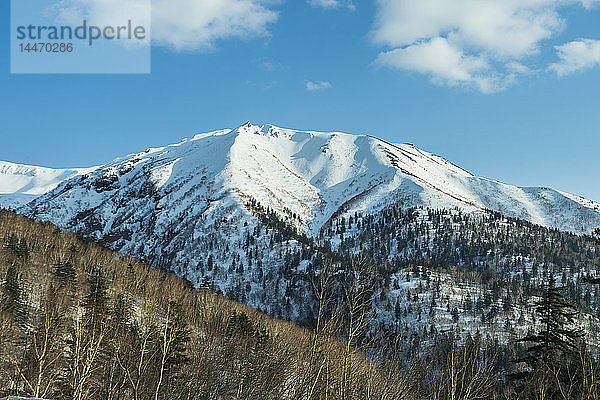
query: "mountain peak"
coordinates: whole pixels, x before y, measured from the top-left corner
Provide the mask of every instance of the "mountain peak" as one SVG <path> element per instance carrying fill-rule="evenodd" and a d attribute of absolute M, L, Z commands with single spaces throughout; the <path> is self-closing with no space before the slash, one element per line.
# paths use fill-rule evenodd
<path fill-rule="evenodd" d="M 295 214 L 301 230 L 314 235 L 336 214 L 359 212 L 376 212 L 390 205 L 419 206 L 435 209 L 460 209 L 466 212 L 480 212 L 492 210 L 541 225 L 581 233 L 600 223 L 600 205 L 550 189 L 538 188 L 521 188 L 474 176 L 448 161 L 408 144 L 395 144 L 367 135 L 294 130 L 267 124 L 255 125 L 248 121 L 237 128 L 220 130 L 201 134 L 174 144 L 119 158 L 95 170 L 84 181 L 76 177 L 89 171 L 35 170 L 19 171 L 13 166 L 0 169 L 0 195 L 28 194 L 35 197 L 53 189 L 63 180 L 75 178 L 67 185 L 27 206 L 47 208 L 50 213 L 62 214 L 60 219 L 71 219 L 77 216 L 77 206 L 64 210 L 63 205 L 74 201 L 88 208 L 108 206 L 116 198 L 131 196 L 131 192 L 139 193 L 140 202 L 161 200 L 150 207 L 165 209 L 172 203 L 175 211 L 182 204 L 203 203 L 207 207 L 216 207 L 215 199 L 225 199 L 222 206 L 235 205 L 244 208 L 244 199 L 251 198 L 277 212 Z M 152 199 L 146 199 L 144 193 L 151 187 L 154 192 Z M 19 203 L 24 204 L 33 198 L 28 198 Z"/>
<path fill-rule="evenodd" d="M 253 124 L 249 121 L 248 121 L 236 129 L 240 133 L 258 135 L 272 137 L 277 137 L 287 133 L 296 132 L 291 130 L 278 127 L 274 125 L 270 124 L 263 124 L 257 125 Z"/>

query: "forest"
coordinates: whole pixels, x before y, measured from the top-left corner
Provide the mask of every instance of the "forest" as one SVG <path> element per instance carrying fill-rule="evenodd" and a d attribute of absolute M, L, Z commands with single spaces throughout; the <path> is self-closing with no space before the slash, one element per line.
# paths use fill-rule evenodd
<path fill-rule="evenodd" d="M 305 275 L 311 319 L 300 323 L 278 320 L 234 300 L 235 294 L 216 290 L 208 277 L 203 289 L 195 289 L 193 283 L 161 268 L 151 268 L 140 261 L 111 251 L 103 243 L 6 211 L 0 211 L 0 396 L 15 395 L 49 399 L 515 399 L 588 399 L 600 396 L 600 368 L 591 330 L 577 328 L 582 308 L 596 313 L 597 286 L 579 264 L 572 268 L 578 279 L 576 289 L 588 284 L 589 302 L 575 302 L 567 277 L 563 282 L 547 272 L 561 255 L 539 265 L 536 275 L 529 271 L 539 263 L 521 263 L 518 278 L 500 281 L 493 271 L 487 272 L 486 261 L 470 264 L 473 254 L 464 255 L 462 274 L 427 256 L 426 246 L 404 266 L 360 256 L 355 257 L 307 242 L 304 256 L 317 252 Z M 497 306 L 497 320 L 520 308 L 518 301 L 506 307 L 505 284 L 516 290 L 528 281 L 532 304 L 526 332 L 513 331 L 513 336 L 492 335 L 493 330 L 461 329 L 466 314 L 484 318 L 483 326 L 491 327 L 495 322 L 487 310 Z M 471 299 L 444 296 L 444 273 L 475 286 Z M 567 240 L 563 245 L 574 254 L 584 251 L 595 255 L 591 239 L 549 232 Z M 357 220 L 334 222 L 330 228 L 348 236 Z M 494 248 L 494 241 L 471 238 L 486 249 Z M 377 229 L 376 220 L 358 219 L 372 230 Z M 503 253 L 511 252 L 519 241 L 509 241 Z M 441 314 L 450 316 L 447 329 L 443 329 Z M 352 245 L 351 239 L 342 239 L 339 249 Z M 469 219 L 456 222 L 458 227 L 475 223 Z M 466 240 L 458 233 L 445 240 Z M 521 231 L 507 230 L 504 239 Z M 498 300 L 494 298 L 494 287 L 499 287 Z M 526 225 L 531 236 L 537 228 Z M 385 232 L 378 232 L 386 247 Z M 292 264 L 296 256 L 286 255 Z"/>

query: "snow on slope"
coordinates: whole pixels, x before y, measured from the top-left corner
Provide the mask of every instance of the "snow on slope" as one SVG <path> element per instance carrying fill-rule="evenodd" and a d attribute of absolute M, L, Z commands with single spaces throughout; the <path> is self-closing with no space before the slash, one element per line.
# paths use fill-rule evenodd
<path fill-rule="evenodd" d="M 276 240 L 277 232 L 254 216 L 247 205 L 251 198 L 279 213 L 309 235 L 317 237 L 330 219 L 346 214 L 375 212 L 390 205 L 420 206 L 461 210 L 474 213 L 484 213 L 488 209 L 550 227 L 581 233 L 600 225 L 600 205 L 573 195 L 546 188 L 521 188 L 475 176 L 444 159 L 407 144 L 392 144 L 370 136 L 290 130 L 267 125 L 246 124 L 241 127 L 197 135 L 179 143 L 118 158 L 88 173 L 63 181 L 54 189 L 20 208 L 20 212 L 38 219 L 51 221 L 65 228 L 104 239 L 114 250 L 147 260 L 154 267 L 167 266 L 200 287 L 208 276 L 212 287 L 235 295 L 235 299 L 266 311 L 271 317 L 295 319 L 308 316 L 306 296 L 312 289 L 308 279 L 301 278 L 310 264 L 309 259 L 300 259 L 295 267 L 288 257 L 298 252 L 303 246 L 293 239 Z M 322 238 L 335 248 L 340 236 Z M 406 273 L 400 272 L 397 280 L 402 280 Z M 473 288 L 473 293 L 481 293 L 480 288 Z M 421 304 L 431 304 L 428 298 Z"/>
<path fill-rule="evenodd" d="M 421 205 L 433 208 L 459 208 L 473 213 L 489 209 L 546 226 L 579 233 L 589 232 L 591 227 L 600 225 L 600 205 L 583 199 L 550 189 L 538 188 L 521 188 L 474 176 L 442 158 L 418 149 L 409 144 L 391 144 L 369 136 L 334 133 L 303 132 L 279 128 L 269 125 L 259 126 L 245 125 L 237 130 L 237 138 L 230 154 L 231 186 L 258 199 L 262 203 L 280 211 L 286 207 L 300 216 L 310 234 L 315 235 L 327 220 L 336 213 L 373 212 L 399 200 L 409 205 Z"/>
<path fill-rule="evenodd" d="M 0 207 L 11 207 L 16 208 L 53 189 L 63 181 L 79 175 L 91 172 L 95 168 L 79 169 L 54 169 L 41 167 L 29 166 L 0 161 Z"/>
<path fill-rule="evenodd" d="M 225 130 L 199 135 L 176 144 L 117 159 L 82 178 L 70 179 L 67 184 L 33 202 L 24 211 L 75 229 L 83 229 L 78 217 L 82 211 L 94 215 L 96 225 L 105 227 L 95 233 L 99 235 L 111 234 L 114 224 L 133 224 L 127 229 L 136 230 L 134 211 L 147 208 L 160 211 L 155 223 L 170 227 L 181 214 L 200 216 L 211 210 L 211 205 L 225 204 L 244 209 L 243 205 L 250 197 L 282 214 L 292 213 L 298 216 L 299 228 L 315 237 L 332 216 L 358 211 L 372 212 L 394 203 L 435 208 L 459 208 L 468 212 L 481 212 L 488 209 L 545 226 L 578 233 L 589 232 L 592 227 L 600 225 L 600 205 L 576 196 L 545 188 L 521 188 L 474 176 L 442 158 L 423 151 L 409 144 L 392 144 L 370 136 L 290 130 L 268 125 L 252 125 L 248 123 L 234 130 Z M 53 185 L 69 173 L 75 175 L 79 171 L 55 171 Z"/>

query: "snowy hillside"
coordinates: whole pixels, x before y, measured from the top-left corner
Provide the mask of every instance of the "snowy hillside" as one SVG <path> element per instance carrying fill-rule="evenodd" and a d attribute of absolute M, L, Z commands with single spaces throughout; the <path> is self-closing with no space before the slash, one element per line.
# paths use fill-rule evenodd
<path fill-rule="evenodd" d="M 520 188 L 476 176 L 439 157 L 407 144 L 391 144 L 367 135 L 308 132 L 247 124 L 236 129 L 200 134 L 176 144 L 118 158 L 94 170 L 43 171 L 57 187 L 17 209 L 21 213 L 99 239 L 113 249 L 146 261 L 154 267 L 168 268 L 194 285 L 229 294 L 235 299 L 262 310 L 273 317 L 310 324 L 315 315 L 312 280 L 327 258 L 362 254 L 383 265 L 376 317 L 394 337 L 400 328 L 407 335 L 433 326 L 443 331 L 451 325 L 465 326 L 464 332 L 492 331 L 501 338 L 520 333 L 531 325 L 506 323 L 516 318 L 532 322 L 531 309 L 539 286 L 551 271 L 560 282 L 573 286 L 572 297 L 591 315 L 600 315 L 600 292 L 584 291 L 580 283 L 585 276 L 597 276 L 598 255 L 590 238 L 569 233 L 587 233 L 600 225 L 600 204 L 547 188 Z M 457 298 L 453 287 L 469 288 Z M 400 277 L 418 286 L 403 288 Z M 592 316 L 590 332 L 600 325 Z M 527 293 L 517 298 L 510 294 Z"/>
<path fill-rule="evenodd" d="M 26 213 L 35 212 L 39 218 L 51 220 L 61 225 L 75 227 L 81 212 L 93 213 L 104 228 L 95 233 L 101 235 L 110 234 L 115 224 L 128 224 L 135 213 L 149 206 L 156 214 L 157 222 L 168 226 L 176 222 L 171 218 L 183 212 L 195 216 L 205 215 L 216 204 L 227 204 L 241 209 L 249 197 L 283 215 L 294 214 L 297 227 L 311 236 L 317 236 L 321 228 L 334 216 L 344 213 L 373 212 L 398 202 L 411 206 L 452 209 L 457 208 L 467 212 L 480 212 L 488 209 L 545 226 L 578 233 L 589 233 L 594 226 L 600 226 L 600 205 L 556 190 L 543 188 L 521 188 L 474 176 L 442 158 L 423 151 L 409 144 L 393 144 L 365 135 L 297 131 L 266 125 L 258 126 L 247 124 L 233 130 L 225 130 L 199 135 L 176 144 L 117 159 L 82 178 L 76 178 L 24 209 Z M 16 195 L 35 195 L 51 189 L 60 181 L 84 173 L 79 170 L 57 171 L 5 164 L 5 172 L 0 172 L 0 192 Z"/>
<path fill-rule="evenodd" d="M 94 168 L 82 169 L 55 169 L 15 164 L 7 162 L 0 161 L 0 207 L 9 207 L 16 208 L 53 189 L 64 180 L 93 171 Z"/>

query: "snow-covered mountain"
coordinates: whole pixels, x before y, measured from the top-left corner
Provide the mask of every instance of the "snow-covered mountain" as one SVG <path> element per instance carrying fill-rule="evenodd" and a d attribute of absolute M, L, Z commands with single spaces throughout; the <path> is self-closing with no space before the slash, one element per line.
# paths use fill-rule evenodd
<path fill-rule="evenodd" d="M 597 276 L 598 256 L 591 239 L 562 232 L 588 233 L 600 224 L 600 204 L 548 188 L 521 188 L 474 176 L 446 160 L 407 144 L 392 144 L 370 136 L 293 130 L 249 123 L 237 128 L 196 135 L 179 143 L 121 157 L 99 167 L 86 170 L 57 171 L 16 166 L 6 170 L 0 188 L 5 194 L 14 188 L 36 195 L 28 187 L 49 189 L 17 209 L 20 213 L 95 237 L 117 251 L 149 261 L 152 266 L 168 268 L 198 286 L 216 289 L 275 317 L 310 323 L 314 315 L 313 280 L 324 260 L 358 253 L 386 266 L 380 277 L 377 318 L 393 334 L 432 328 L 446 330 L 457 324 L 451 309 L 461 310 L 460 323 L 469 331 L 484 329 L 504 338 L 516 332 L 507 321 L 533 321 L 535 290 L 551 270 L 563 284 L 578 282 L 585 276 Z M 514 308 L 498 298 L 499 288 L 511 294 L 513 283 L 527 293 Z M 588 312 L 600 312 L 598 299 L 579 295 Z M 29 168 L 36 179 L 30 187 L 21 177 Z M 590 317 L 587 325 L 600 325 L 597 319 Z M 23 185 L 6 185 L 22 179 Z M 519 324 L 521 332 L 530 325 Z"/>
<path fill-rule="evenodd" d="M 53 189 L 62 182 L 73 177 L 88 173 L 94 170 L 94 168 L 80 169 L 55 169 L 40 167 L 23 165 L 0 161 L 0 207 L 7 207 L 16 208 Z"/>
<path fill-rule="evenodd" d="M 115 234 L 115 229 L 131 231 L 133 236 L 140 227 L 139 215 L 152 216 L 159 225 L 174 227 L 183 214 L 197 219 L 216 207 L 232 206 L 245 215 L 245 203 L 250 197 L 281 215 L 295 215 L 294 224 L 310 236 L 317 236 L 321 228 L 334 216 L 347 213 L 376 211 L 390 204 L 401 202 L 409 206 L 423 206 L 438 209 L 460 209 L 466 212 L 482 212 L 487 209 L 545 226 L 578 233 L 589 233 L 593 227 L 600 226 L 600 204 L 548 188 L 522 188 L 475 176 L 444 159 L 407 144 L 392 144 L 370 136 L 290 130 L 268 125 L 252 125 L 248 123 L 234 130 L 223 130 L 199 135 L 176 144 L 122 157 L 96 169 L 84 170 L 54 170 L 0 163 L 0 193 L 10 194 L 21 202 L 27 201 L 22 196 L 35 196 L 54 188 L 62 180 L 66 181 L 56 189 L 30 203 L 23 209 L 25 213 L 55 222 L 62 226 L 89 231 L 81 217 L 93 218 L 96 229 L 91 232 L 99 236 Z"/>

